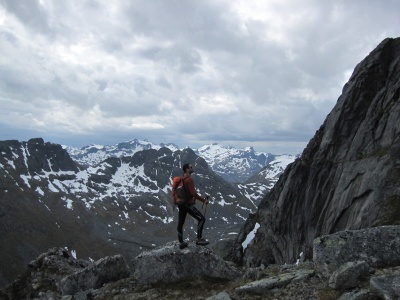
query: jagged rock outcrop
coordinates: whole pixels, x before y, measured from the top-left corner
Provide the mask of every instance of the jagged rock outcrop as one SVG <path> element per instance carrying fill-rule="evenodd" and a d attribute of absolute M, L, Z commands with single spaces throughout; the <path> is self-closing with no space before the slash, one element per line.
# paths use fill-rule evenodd
<path fill-rule="evenodd" d="M 187 248 L 181 250 L 176 242 L 171 242 L 151 251 L 146 251 L 138 255 L 128 266 L 121 255 L 105 257 L 95 262 L 75 259 L 66 248 L 54 248 L 43 254 L 29 264 L 28 270 L 13 283 L 0 291 L 0 299 L 61 299 L 65 300 L 80 299 L 199 299 L 218 300 L 241 299 L 245 300 L 264 299 L 290 300 L 295 299 L 331 299 L 352 300 L 399 299 L 400 267 L 392 256 L 399 257 L 400 248 L 393 244 L 389 252 L 386 244 L 397 237 L 393 237 L 393 232 L 400 232 L 400 226 L 376 227 L 373 234 L 370 229 L 343 232 L 325 236 L 321 239 L 316 239 L 314 244 L 318 249 L 318 256 L 314 261 L 298 262 L 294 264 L 261 266 L 255 268 L 239 267 L 223 260 L 207 247 L 197 246 L 192 242 Z M 329 261 L 331 268 L 327 278 L 326 265 Z M 367 258 L 361 262 L 360 257 Z M 372 238 L 364 238 L 370 234 Z M 376 253 L 368 252 L 374 249 Z M 390 254 L 375 254 L 385 252 Z"/>
<path fill-rule="evenodd" d="M 36 259 L 30 262 L 28 266 L 28 270 L 17 280 L 3 290 L 0 290 L 0 299 L 58 299 L 65 295 L 72 295 L 90 290 L 98 289 L 108 282 L 114 282 L 129 277 L 129 269 L 124 259 L 121 255 L 117 255 L 110 257 L 106 257 L 92 263 L 84 260 L 74 258 L 68 250 L 64 248 L 52 248 L 47 252 L 42 254 Z"/>
<path fill-rule="evenodd" d="M 249 265 L 256 265 L 272 263 L 294 263 L 302 252 L 306 258 L 311 259 L 313 240 L 317 237 L 345 230 L 352 230 L 384 225 L 400 224 L 400 121 L 400 38 L 385 40 L 357 66 L 333 109 L 298 159 L 287 168 L 275 186 L 259 205 L 256 215 L 249 220 L 252 226 L 246 225 L 248 229 L 242 229 L 233 248 L 234 260 Z M 242 243 L 257 222 L 260 226 L 252 242 L 243 254 Z"/>
<path fill-rule="evenodd" d="M 85 291 L 91 289 L 98 289 L 104 284 L 110 282 L 117 281 L 121 279 L 129 277 L 130 273 L 124 258 L 120 255 L 116 255 L 111 257 L 106 257 L 96 261 L 93 265 L 89 266 L 84 269 L 62 278 L 58 284 L 58 287 L 62 295 L 72 295 L 81 291 Z"/>
<path fill-rule="evenodd" d="M 66 248 L 54 248 L 43 254 L 29 264 L 28 269 L 19 279 L 0 291 L 0 299 L 92 299 L 96 298 L 103 299 L 110 299 L 110 289 L 114 289 L 120 293 L 137 293 L 146 286 L 157 284 L 169 284 L 173 287 L 185 282 L 189 283 L 198 280 L 209 280 L 220 284 L 240 278 L 241 274 L 232 264 L 223 260 L 207 247 L 198 246 L 191 242 L 187 248 L 180 250 L 178 242 L 172 242 L 151 251 L 146 251 L 134 258 L 130 268 L 121 254 L 103 258 L 95 262 L 90 262 L 74 258 Z M 117 289 L 120 283 L 121 290 Z M 111 284 L 112 288 L 106 285 Z"/>
<path fill-rule="evenodd" d="M 162 282 L 166 283 L 208 278 L 212 280 L 218 280 L 225 281 L 232 280 L 239 277 L 240 273 L 236 269 L 216 255 L 214 252 L 207 247 L 196 246 L 194 242 L 189 243 L 188 247 L 181 250 L 179 248 L 179 244 L 174 241 L 164 246 L 150 251 L 143 252 L 133 260 L 133 272 L 132 276 L 142 285 L 152 284 Z"/>
<path fill-rule="evenodd" d="M 0 290 L 0 299 L 31 299 L 40 298 L 47 293 L 47 296 L 52 297 L 55 299 L 61 295 L 57 285 L 60 280 L 65 276 L 81 270 L 91 265 L 91 263 L 87 261 L 74 258 L 68 250 L 64 248 L 56 248 L 58 247 L 47 250 L 47 252 L 40 255 L 28 264 L 28 269 L 15 281 L 2 290 Z"/>

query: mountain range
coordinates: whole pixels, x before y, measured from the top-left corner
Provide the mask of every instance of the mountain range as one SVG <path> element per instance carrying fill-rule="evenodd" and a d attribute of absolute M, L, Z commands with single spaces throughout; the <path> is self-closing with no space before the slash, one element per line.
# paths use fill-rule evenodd
<path fill-rule="evenodd" d="M 214 172 L 225 180 L 236 185 L 244 195 L 256 203 L 272 188 L 287 165 L 294 161 L 297 156 L 286 154 L 277 155 L 263 152 L 256 152 L 251 146 L 243 149 L 237 149 L 233 147 L 226 147 L 215 143 L 192 150 L 199 156 L 203 158 Z M 93 144 L 78 148 L 70 146 L 63 146 L 68 152 L 73 159 L 83 165 L 87 165 L 94 166 L 111 157 L 126 157 L 131 156 L 140 151 L 153 149 L 158 150 L 162 148 L 167 148 L 174 152 L 182 149 L 172 143 L 164 144 L 165 143 L 158 144 L 145 140 L 132 139 L 134 140 L 119 143 L 114 145 L 97 145 Z"/>
<path fill-rule="evenodd" d="M 269 166 L 261 165 L 268 160 L 259 161 L 264 154 L 257 155 L 252 151 L 227 148 L 216 145 L 205 146 L 196 151 L 189 148 L 179 149 L 172 144 L 156 145 L 147 141 L 134 140 L 111 146 L 90 145 L 79 149 L 46 142 L 38 137 L 25 142 L 13 140 L 0 141 L 0 215 L 4 226 L 1 231 L 2 240 L 8 243 L 1 243 L 0 250 L 4 254 L 0 260 L 3 266 L 13 264 L 16 268 L 1 268 L 0 282 L 7 282 L 18 274 L 19 270 L 42 251 L 55 245 L 74 249 L 83 257 L 94 259 L 115 253 L 122 253 L 130 258 L 146 249 L 150 249 L 176 238 L 176 222 L 177 212 L 170 201 L 170 188 L 173 177 L 182 174 L 181 166 L 185 162 L 193 162 L 195 167 L 194 179 L 200 195 L 211 195 L 211 205 L 199 207 L 207 216 L 206 235 L 211 241 L 226 238 L 237 232 L 248 215 L 256 210 L 257 205 L 284 168 L 283 163 L 291 163 L 292 156 L 270 156 Z M 236 184 L 226 181 L 222 175 L 241 177 L 250 173 L 248 168 L 235 169 L 239 158 L 251 168 L 262 171 L 256 175 L 264 180 Z M 188 218 L 186 238 L 190 240 L 195 238 L 195 222 Z M 216 174 L 200 153 L 219 168 L 226 163 L 225 173 Z M 212 152 L 219 154 L 213 157 Z"/>

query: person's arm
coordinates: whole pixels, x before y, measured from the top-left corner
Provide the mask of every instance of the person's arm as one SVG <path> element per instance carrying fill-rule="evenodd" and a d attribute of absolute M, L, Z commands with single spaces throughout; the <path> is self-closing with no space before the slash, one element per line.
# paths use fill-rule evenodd
<path fill-rule="evenodd" d="M 197 194 L 197 192 L 195 188 L 193 179 L 190 177 L 189 177 L 185 180 L 187 185 L 186 186 L 191 196 L 195 198 L 204 203 L 208 204 L 209 201 L 206 199 Z"/>

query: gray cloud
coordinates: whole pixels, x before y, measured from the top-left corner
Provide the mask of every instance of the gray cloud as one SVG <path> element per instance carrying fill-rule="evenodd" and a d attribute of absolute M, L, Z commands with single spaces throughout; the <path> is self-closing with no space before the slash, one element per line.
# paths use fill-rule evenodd
<path fill-rule="evenodd" d="M 386 37 L 398 37 L 400 30 L 398 14 L 400 3 L 386 0 L 385 5 L 373 0 L 337 1 L 259 1 L 255 2 L 235 1 L 94 1 L 0 1 L 0 139 L 26 139 L 30 136 L 41 136 L 51 141 L 77 146 L 93 143 L 108 144 L 136 138 L 145 138 L 154 142 L 174 142 L 182 146 L 196 147 L 212 142 L 241 147 L 253 145 L 258 151 L 299 153 L 312 137 L 334 105 L 355 66 Z"/>
<path fill-rule="evenodd" d="M 48 22 L 48 15 L 46 10 L 40 5 L 38 1 L 19 1 L 7 0 L 3 0 L 0 2 L 4 7 L 8 13 L 12 14 L 22 23 L 27 27 L 39 32 L 47 34 L 50 30 Z"/>

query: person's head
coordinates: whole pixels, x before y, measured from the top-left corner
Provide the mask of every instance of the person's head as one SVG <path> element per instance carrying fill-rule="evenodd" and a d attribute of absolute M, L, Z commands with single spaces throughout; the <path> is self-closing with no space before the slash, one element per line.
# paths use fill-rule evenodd
<path fill-rule="evenodd" d="M 183 172 L 186 173 L 189 171 L 189 173 L 192 173 L 193 172 L 193 168 L 191 164 L 189 163 L 187 163 L 183 165 L 182 168 Z"/>

